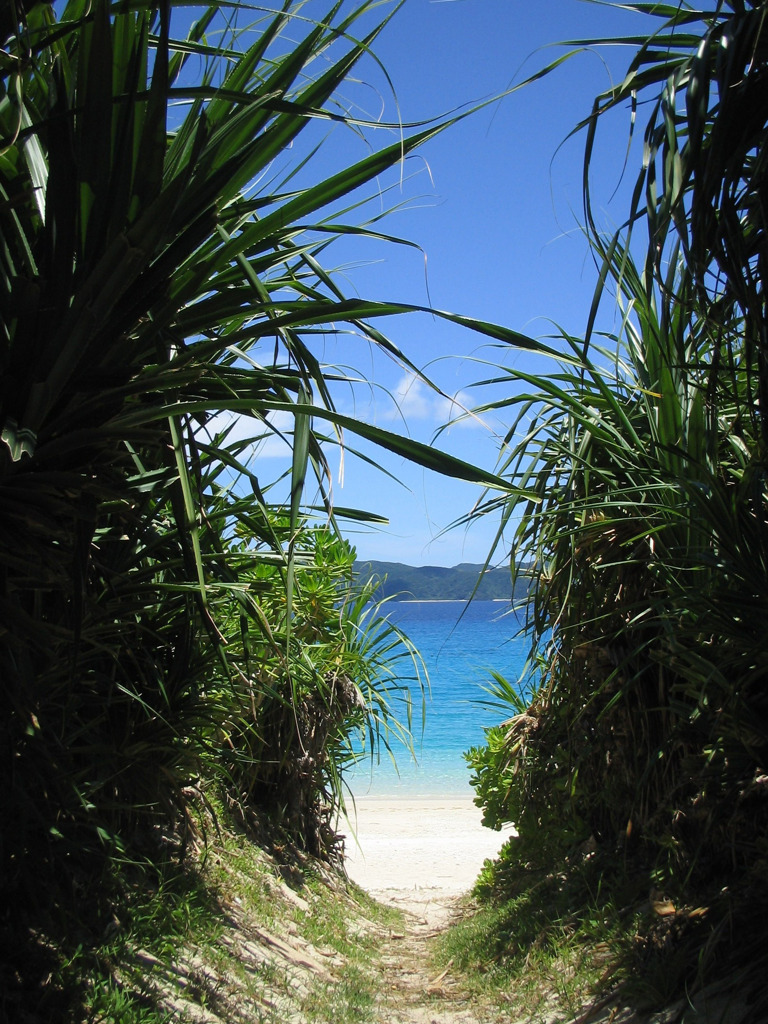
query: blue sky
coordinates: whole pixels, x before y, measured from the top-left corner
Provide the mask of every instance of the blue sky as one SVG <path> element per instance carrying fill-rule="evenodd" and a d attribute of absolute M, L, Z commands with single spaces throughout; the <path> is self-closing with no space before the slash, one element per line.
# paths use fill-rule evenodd
<path fill-rule="evenodd" d="M 530 85 L 457 124 L 405 163 L 402 185 L 394 178 L 381 205 L 405 204 L 382 223 L 381 229 L 417 242 L 421 249 L 347 241 L 335 251 L 339 278 L 348 294 L 426 305 L 492 321 L 538 337 L 556 332 L 554 323 L 577 334 L 583 331 L 596 278 L 580 227 L 583 136 L 563 143 L 570 130 L 589 112 L 594 96 L 622 74 L 631 52 L 616 47 L 609 52 L 582 52 L 546 79 Z M 563 52 L 550 46 L 560 40 L 647 31 L 652 20 L 606 5 L 575 0 L 408 0 L 376 43 L 375 51 L 391 78 L 403 122 L 424 120 L 502 92 Z M 440 565 L 484 561 L 499 523 L 489 518 L 468 530 L 444 528 L 470 509 L 480 494 L 476 487 L 446 480 L 366 447 L 365 452 L 386 468 L 394 480 L 346 453 L 343 480 L 333 482 L 336 503 L 375 511 L 390 518 L 388 529 L 349 533 L 361 557 Z M 429 443 L 450 414 L 450 405 L 388 360 L 349 340 L 326 347 L 321 356 L 355 367 L 366 384 L 337 394 L 339 408 Z M 387 322 L 385 329 L 394 342 L 446 392 L 472 404 L 488 397 L 470 384 L 491 374 L 487 362 L 528 370 L 531 358 L 509 350 L 490 349 L 476 334 L 420 314 Z M 626 186 L 609 202 L 621 179 L 629 125 L 628 113 L 603 129 L 593 185 L 605 228 L 617 227 L 626 209 Z M 436 443 L 457 455 L 492 470 L 498 455 L 498 435 L 507 425 L 500 419 L 483 426 L 475 422 L 451 427 Z M 398 110 L 382 76 L 372 64 L 362 70 L 366 85 L 350 88 L 350 95 L 374 115 L 384 102 L 384 119 L 396 120 Z M 347 141 L 336 145 L 343 158 Z"/>

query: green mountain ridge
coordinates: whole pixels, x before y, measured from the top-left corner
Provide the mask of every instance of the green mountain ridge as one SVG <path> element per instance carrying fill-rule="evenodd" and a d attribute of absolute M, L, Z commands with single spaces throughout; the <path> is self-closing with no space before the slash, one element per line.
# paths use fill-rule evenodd
<path fill-rule="evenodd" d="M 379 595 L 394 600 L 468 600 L 472 597 L 477 600 L 521 601 L 527 597 L 529 586 L 527 579 L 518 579 L 513 586 L 509 567 L 485 569 L 480 563 L 460 563 L 453 567 L 435 566 L 413 566 L 398 562 L 370 560 L 357 560 L 354 565 L 356 572 L 380 577 Z"/>

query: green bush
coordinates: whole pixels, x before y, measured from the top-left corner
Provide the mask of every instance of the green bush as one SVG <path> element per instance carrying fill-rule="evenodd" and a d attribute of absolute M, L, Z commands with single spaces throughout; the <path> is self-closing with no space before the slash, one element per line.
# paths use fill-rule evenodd
<path fill-rule="evenodd" d="M 548 851 L 590 837 L 603 864 L 619 863 L 644 886 L 670 892 L 680 910 L 666 932 L 664 954 L 683 949 L 676 985 L 701 986 L 709 972 L 733 970 L 739 945 L 754 990 L 760 970 L 754 908 L 768 906 L 764 854 L 768 823 L 765 620 L 768 613 L 768 497 L 765 307 L 766 181 L 768 130 L 761 106 L 766 80 L 765 3 L 716 3 L 711 9 L 637 4 L 653 20 L 647 36 L 615 41 L 632 49 L 625 77 L 596 99 L 585 127 L 585 227 L 599 273 L 583 339 L 564 335 L 562 356 L 549 373 L 508 372 L 511 398 L 495 404 L 514 411 L 504 463 L 513 497 L 491 499 L 484 507 L 514 524 L 513 563 L 530 565 L 534 581 L 529 612 L 534 654 L 544 662 L 543 679 L 528 708 L 475 755 L 478 791 L 492 821 L 512 820 L 521 830 L 523 856 L 538 846 L 542 866 Z M 625 103 L 643 113 L 643 153 L 625 225 L 607 238 L 596 223 L 590 178 L 602 118 Z M 594 324 L 605 300 L 615 305 L 615 333 L 599 335 Z M 644 924 L 644 941 L 650 949 L 662 931 L 653 920 Z"/>
<path fill-rule="evenodd" d="M 217 693 L 217 702 L 227 708 L 217 729 L 223 770 L 236 802 L 261 808 L 301 847 L 316 856 L 333 857 L 337 843 L 335 823 L 344 806 L 344 772 L 351 763 L 398 738 L 410 749 L 411 684 L 423 689 L 424 681 L 418 656 L 401 632 L 384 617 L 382 605 L 374 600 L 378 580 L 361 577 L 354 571 L 355 550 L 327 528 L 305 527 L 294 544 L 294 584 L 289 606 L 281 565 L 260 564 L 240 579 L 257 602 L 260 617 L 250 621 L 239 659 L 232 654 L 239 636 L 230 637 L 230 658 L 239 665 L 230 685 Z"/>

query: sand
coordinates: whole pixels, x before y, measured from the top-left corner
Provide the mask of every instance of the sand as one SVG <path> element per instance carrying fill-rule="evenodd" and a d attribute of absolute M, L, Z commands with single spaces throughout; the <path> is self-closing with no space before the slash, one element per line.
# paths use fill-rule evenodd
<path fill-rule="evenodd" d="M 394 902 L 403 902 L 408 898 L 419 900 L 457 896 L 471 889 L 486 858 L 495 856 L 512 831 L 496 832 L 481 825 L 481 810 L 473 804 L 472 797 L 447 796 L 443 798 L 357 798 L 356 807 L 350 807 L 351 825 L 347 827 L 347 872 L 354 881 L 378 898 Z M 350 834 L 351 828 L 356 829 L 356 837 Z"/>

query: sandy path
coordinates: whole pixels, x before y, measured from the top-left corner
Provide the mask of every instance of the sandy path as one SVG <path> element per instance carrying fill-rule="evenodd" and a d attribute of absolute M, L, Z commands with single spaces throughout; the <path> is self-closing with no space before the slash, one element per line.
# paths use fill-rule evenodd
<path fill-rule="evenodd" d="M 492 1024 L 503 1019 L 498 1010 L 467 999 L 460 982 L 449 970 L 442 972 L 431 966 L 430 943 L 460 911 L 461 896 L 471 888 L 486 858 L 495 856 L 508 834 L 496 833 L 480 825 L 481 813 L 470 798 L 449 797 L 442 799 L 399 799 L 363 798 L 358 800 L 356 821 L 357 845 L 351 836 L 347 844 L 347 869 L 350 877 L 378 899 L 400 907 L 406 914 L 405 932 L 390 934 L 380 962 L 380 1021 L 389 1024 Z"/>
<path fill-rule="evenodd" d="M 471 797 L 455 797 L 419 799 L 388 799 L 365 797 L 358 799 L 351 815 L 357 841 L 350 835 L 347 841 L 347 870 L 352 879 L 377 897 L 394 899 L 408 893 L 435 894 L 438 898 L 465 892 L 472 886 L 486 858 L 495 856 L 508 834 L 496 832 L 481 826 L 481 810 L 473 804 Z"/>

